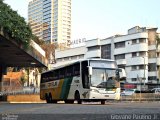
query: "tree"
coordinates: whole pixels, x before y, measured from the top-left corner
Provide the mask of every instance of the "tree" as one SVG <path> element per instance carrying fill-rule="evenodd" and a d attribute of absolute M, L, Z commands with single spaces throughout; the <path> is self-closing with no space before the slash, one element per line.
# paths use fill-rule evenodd
<path fill-rule="evenodd" d="M 22 71 L 22 75 L 20 79 L 23 86 L 24 86 L 24 82 L 25 84 L 28 80 L 28 75 L 26 71 L 25 70 L 24 68 L 23 70 L 20 71 Z"/>
<path fill-rule="evenodd" d="M 46 57 L 49 61 L 50 60 L 52 59 L 52 63 L 55 63 L 55 45 L 53 44 L 46 43 L 42 45 L 42 47 L 46 53 Z"/>
<path fill-rule="evenodd" d="M 160 45 L 160 39 L 159 35 L 156 35 L 156 47 L 158 50 L 158 46 Z"/>
<path fill-rule="evenodd" d="M 37 36 L 33 35 L 32 38 L 33 41 L 40 45 L 45 52 L 46 53 L 46 57 L 51 63 L 55 63 L 55 50 L 57 45 L 54 43 L 50 44 L 52 43 L 47 43 L 43 40 L 40 40 Z"/>
<path fill-rule="evenodd" d="M 157 34 L 155 38 L 156 40 L 156 47 L 158 53 L 158 48 L 160 44 L 160 38 L 158 34 Z M 160 81 L 160 66 L 158 70 L 157 69 L 158 75 L 157 83 L 159 83 Z M 156 57 L 158 58 L 158 56 Z M 159 59 L 157 59 L 157 60 L 158 60 Z"/>
<path fill-rule="evenodd" d="M 36 35 L 32 35 L 32 40 L 37 43 L 37 44 L 41 46 L 41 45 L 45 44 L 45 42 L 37 37 Z"/>
<path fill-rule="evenodd" d="M 22 47 L 25 49 L 27 49 L 28 48 L 30 44 L 30 40 L 32 36 L 32 32 L 30 26 L 26 23 L 24 18 L 19 15 L 18 14 L 18 13 L 10 8 L 10 6 L 4 3 L 3 0 L 0 0 L 0 27 L 1 31 L 3 30 L 4 32 L 8 34 L 8 36 Z"/>
<path fill-rule="evenodd" d="M 38 68 L 35 68 L 35 75 L 36 87 L 38 87 L 38 78 L 39 72 Z"/>

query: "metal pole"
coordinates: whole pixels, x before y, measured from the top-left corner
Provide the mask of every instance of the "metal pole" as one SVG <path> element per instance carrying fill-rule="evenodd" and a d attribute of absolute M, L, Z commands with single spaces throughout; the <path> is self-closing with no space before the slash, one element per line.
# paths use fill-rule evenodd
<path fill-rule="evenodd" d="M 142 80 L 141 78 L 140 83 L 140 103 L 141 101 L 141 88 L 142 84 L 141 86 Z"/>
<path fill-rule="evenodd" d="M 145 74 L 145 57 L 143 57 L 144 59 L 144 90 L 145 88 L 145 79 L 146 81 Z"/>

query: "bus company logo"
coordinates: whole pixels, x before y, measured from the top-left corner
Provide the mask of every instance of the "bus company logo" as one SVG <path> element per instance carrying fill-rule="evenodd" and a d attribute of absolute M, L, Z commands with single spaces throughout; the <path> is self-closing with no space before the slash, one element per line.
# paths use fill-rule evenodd
<path fill-rule="evenodd" d="M 74 80 L 75 83 L 80 83 L 80 81 L 78 80 Z"/>

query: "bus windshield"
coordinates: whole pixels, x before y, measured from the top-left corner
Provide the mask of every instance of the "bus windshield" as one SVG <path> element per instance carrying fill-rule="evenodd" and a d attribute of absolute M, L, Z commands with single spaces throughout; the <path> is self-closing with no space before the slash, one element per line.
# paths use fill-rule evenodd
<path fill-rule="evenodd" d="M 91 77 L 91 87 L 103 88 L 110 89 L 116 88 L 116 70 L 110 69 L 103 69 L 93 68 L 93 73 Z"/>

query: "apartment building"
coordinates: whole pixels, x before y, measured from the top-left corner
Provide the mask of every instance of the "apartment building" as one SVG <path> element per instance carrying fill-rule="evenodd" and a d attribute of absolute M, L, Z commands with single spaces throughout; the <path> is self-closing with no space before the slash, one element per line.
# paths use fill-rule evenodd
<path fill-rule="evenodd" d="M 147 28 L 145 27 L 141 28 L 137 26 L 136 27 L 129 29 L 127 35 L 119 36 L 115 36 L 114 39 L 113 49 L 114 48 L 113 54 L 114 58 L 117 62 L 118 66 L 125 69 L 126 70 L 127 80 L 128 83 L 132 83 L 137 84 L 138 87 L 140 87 L 143 82 L 142 88 L 146 89 L 154 87 L 158 82 L 157 80 L 158 76 L 157 66 L 158 67 L 157 61 L 156 41 L 155 39 L 157 28 Z"/>
<path fill-rule="evenodd" d="M 29 2 L 28 9 L 28 20 L 31 26 L 32 32 L 41 39 L 48 43 L 55 43 L 68 45 L 70 44 L 71 36 L 71 0 L 33 0 Z"/>
<path fill-rule="evenodd" d="M 77 48 L 73 48 L 64 50 L 56 50 L 56 55 L 55 53 L 56 61 L 57 63 L 54 65 L 61 65 L 71 61 L 85 58 L 96 58 L 111 59 L 115 59 L 119 68 L 124 68 L 126 72 L 126 83 L 130 83 L 136 85 L 138 89 L 140 89 L 140 85 L 143 89 L 150 89 L 160 84 L 159 78 L 160 74 L 159 65 L 160 67 L 160 47 L 156 47 L 156 41 L 155 36 L 158 35 L 157 30 L 157 28 L 150 28 L 136 26 L 130 29 L 129 29 L 127 34 L 125 35 L 117 35 L 109 37 L 105 39 L 98 39 L 86 40 L 85 45 Z"/>

